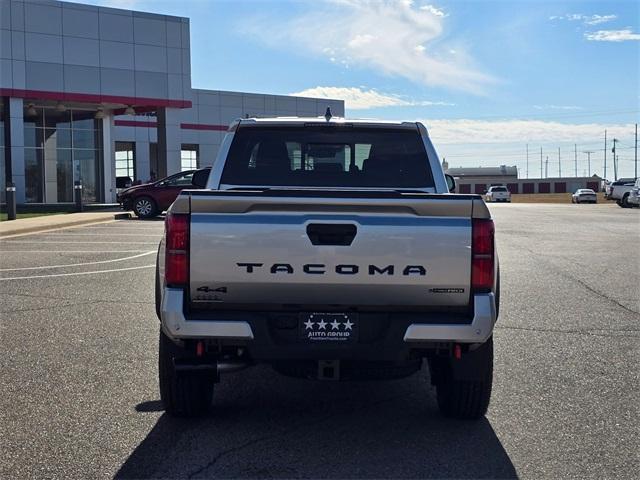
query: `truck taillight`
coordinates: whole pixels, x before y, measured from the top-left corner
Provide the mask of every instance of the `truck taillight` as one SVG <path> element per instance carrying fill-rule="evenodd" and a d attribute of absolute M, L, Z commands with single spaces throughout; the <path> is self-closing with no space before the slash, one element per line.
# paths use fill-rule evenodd
<path fill-rule="evenodd" d="M 165 281 L 168 287 L 183 287 L 187 285 L 188 281 L 188 274 L 189 224 L 189 214 L 175 214 L 171 213 L 167 215 L 165 222 L 166 241 L 165 258 Z"/>
<path fill-rule="evenodd" d="M 471 278 L 472 290 L 477 291 L 488 291 L 492 290 L 494 283 L 494 237 L 495 229 L 493 219 L 472 219 L 472 271 Z"/>

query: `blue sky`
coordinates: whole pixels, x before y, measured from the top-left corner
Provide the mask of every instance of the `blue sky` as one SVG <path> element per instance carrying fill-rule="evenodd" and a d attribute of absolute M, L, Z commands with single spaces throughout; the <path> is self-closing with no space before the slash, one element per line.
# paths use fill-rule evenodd
<path fill-rule="evenodd" d="M 557 175 L 559 146 L 563 173 L 574 173 L 574 143 L 578 151 L 578 175 L 587 173 L 586 151 L 593 151 L 591 173 L 602 174 L 604 130 L 619 139 L 619 177 L 633 174 L 634 123 L 638 121 L 640 108 L 640 1 L 525 1 L 333 0 L 319 1 L 251 0 L 95 0 L 90 3 L 189 17 L 191 21 L 192 86 L 202 88 L 345 98 L 348 116 L 424 121 L 439 152 L 453 166 L 518 165 L 522 177 L 526 176 L 526 144 L 530 150 L 529 177 L 540 176 L 540 147 L 545 160 L 549 154 L 549 175 Z"/>

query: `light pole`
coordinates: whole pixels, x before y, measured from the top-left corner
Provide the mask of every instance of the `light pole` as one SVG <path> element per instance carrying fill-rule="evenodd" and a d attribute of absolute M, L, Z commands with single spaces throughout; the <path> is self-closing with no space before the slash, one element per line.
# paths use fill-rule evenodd
<path fill-rule="evenodd" d="M 587 154 L 588 158 L 588 176 L 591 176 L 590 160 L 590 156 L 592 153 L 596 153 L 593 151 L 584 151 L 583 153 Z"/>

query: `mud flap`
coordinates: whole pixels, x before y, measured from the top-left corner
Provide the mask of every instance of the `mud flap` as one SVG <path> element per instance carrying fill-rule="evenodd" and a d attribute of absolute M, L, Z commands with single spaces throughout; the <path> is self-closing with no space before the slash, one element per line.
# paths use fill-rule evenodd
<path fill-rule="evenodd" d="M 429 359 L 429 366 L 431 378 L 431 384 L 436 385 L 441 384 L 450 379 L 458 381 L 475 381 L 484 378 L 491 366 L 492 358 L 490 345 L 491 338 L 474 350 L 470 350 L 462 354 L 460 359 L 456 359 L 452 357 L 434 357 Z"/>

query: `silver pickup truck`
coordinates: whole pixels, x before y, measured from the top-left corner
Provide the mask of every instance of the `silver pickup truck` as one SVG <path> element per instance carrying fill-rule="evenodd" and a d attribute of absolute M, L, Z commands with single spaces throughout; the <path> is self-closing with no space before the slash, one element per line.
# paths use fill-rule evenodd
<path fill-rule="evenodd" d="M 159 350 L 159 377 L 161 398 L 168 413 L 180 416 L 199 415 L 211 409 L 213 390 L 220 374 L 265 362 L 284 375 L 327 380 L 388 379 L 412 375 L 427 362 L 441 412 L 453 418 L 477 418 L 485 415 L 491 394 L 493 367 L 492 335 L 499 308 L 499 272 L 494 240 L 494 224 L 480 195 L 455 195 L 453 178 L 445 176 L 425 127 L 419 123 L 352 121 L 328 117 L 315 118 L 242 119 L 231 124 L 208 180 L 194 178 L 194 184 L 206 181 L 206 190 L 183 191 L 167 213 L 164 236 L 159 248 L 156 278 L 156 308 L 161 324 Z"/>

